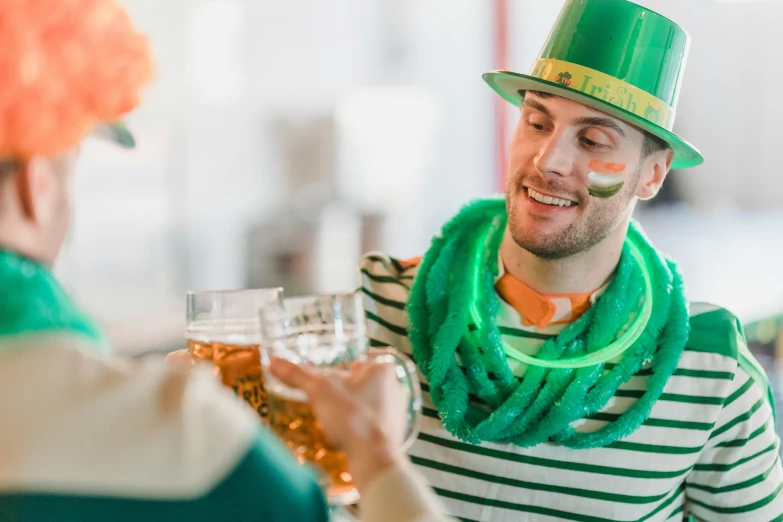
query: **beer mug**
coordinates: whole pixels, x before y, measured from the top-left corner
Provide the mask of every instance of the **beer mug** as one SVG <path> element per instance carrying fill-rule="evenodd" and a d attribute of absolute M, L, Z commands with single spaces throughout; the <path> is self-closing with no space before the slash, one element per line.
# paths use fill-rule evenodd
<path fill-rule="evenodd" d="M 405 436 L 405 450 L 414 441 L 418 433 L 421 411 L 421 390 L 415 367 L 410 359 L 393 349 L 368 351 L 365 318 L 361 295 L 354 293 L 310 296 L 283 299 L 282 306 L 268 305 L 261 310 L 262 336 L 262 363 L 267 368 L 271 357 L 281 358 L 322 373 L 349 373 L 353 362 L 367 360 L 396 363 L 398 379 L 405 385 L 409 399 L 407 430 Z M 288 387 L 265 371 L 265 376 L 269 405 L 268 421 L 271 428 L 293 452 L 299 463 L 313 465 L 331 505 L 351 504 L 359 500 L 359 494 L 348 471 L 346 455 L 330 446 L 303 392 Z"/>
<path fill-rule="evenodd" d="M 267 411 L 267 402 L 259 349 L 260 333 L 260 323 L 259 310 L 270 303 L 280 303 L 282 299 L 282 288 L 221 291 L 190 291 L 186 296 L 187 322 L 185 335 L 192 365 L 202 362 L 210 363 L 225 385 L 242 398 L 264 419 Z"/>

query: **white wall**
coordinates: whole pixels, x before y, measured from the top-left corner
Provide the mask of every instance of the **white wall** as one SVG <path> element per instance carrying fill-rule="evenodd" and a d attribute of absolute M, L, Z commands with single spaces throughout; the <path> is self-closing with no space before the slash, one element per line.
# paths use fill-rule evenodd
<path fill-rule="evenodd" d="M 251 225 L 273 214 L 284 194 L 283 164 L 278 136 L 272 136 L 271 120 L 281 115 L 309 118 L 330 115 L 337 102 L 354 89 L 379 85 L 413 85 L 428 88 L 437 96 L 444 115 L 432 165 L 411 208 L 399 208 L 387 217 L 386 248 L 400 257 L 420 254 L 443 221 L 466 200 L 492 191 L 494 179 L 492 96 L 479 75 L 491 67 L 490 13 L 482 0 L 421 2 L 377 0 L 166 0 L 125 0 L 134 21 L 150 37 L 159 71 L 142 107 L 129 118 L 140 145 L 134 152 L 118 151 L 101 143 L 86 143 L 77 185 L 77 214 L 72 241 L 59 269 L 69 287 L 116 333 L 118 345 L 134 330 L 155 331 L 152 336 L 136 336 L 126 343 L 134 348 L 177 335 L 181 325 L 183 292 L 189 288 L 236 288 L 244 285 L 245 234 Z"/>

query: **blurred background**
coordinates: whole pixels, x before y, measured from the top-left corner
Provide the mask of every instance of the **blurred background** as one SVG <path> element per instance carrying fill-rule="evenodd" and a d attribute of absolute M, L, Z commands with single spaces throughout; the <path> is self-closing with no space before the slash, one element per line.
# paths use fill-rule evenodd
<path fill-rule="evenodd" d="M 159 72 L 143 106 L 129 119 L 140 146 L 131 153 L 96 142 L 86 145 L 81 159 L 74 229 L 58 272 L 78 299 L 100 318 L 119 351 L 131 355 L 182 348 L 185 290 L 285 286 L 288 294 L 353 289 L 357 283 L 356 264 L 363 251 L 382 250 L 402 259 L 422 254 L 444 221 L 468 200 L 501 192 L 507 142 L 517 117 L 514 108 L 502 101 L 482 82 L 481 73 L 500 67 L 527 73 L 562 5 L 560 0 L 124 0 L 137 24 L 150 36 Z M 693 38 L 674 130 L 701 149 L 707 161 L 695 170 L 672 172 L 660 197 L 638 209 L 637 216 L 655 243 L 682 264 L 691 298 L 725 306 L 741 318 L 758 359 L 771 370 L 777 353 L 783 357 L 783 177 L 779 163 L 783 108 L 777 91 L 783 83 L 783 68 L 777 65 L 782 42 L 783 2 L 742 0 L 651 0 L 639 2 L 679 22 Z"/>

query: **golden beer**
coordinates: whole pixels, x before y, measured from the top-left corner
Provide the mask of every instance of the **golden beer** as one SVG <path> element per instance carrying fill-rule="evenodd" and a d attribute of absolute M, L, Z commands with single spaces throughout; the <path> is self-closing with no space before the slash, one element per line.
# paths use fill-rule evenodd
<path fill-rule="evenodd" d="M 311 463 L 321 472 L 321 481 L 330 499 L 341 499 L 343 503 L 350 503 L 358 499 L 358 494 L 348 469 L 346 454 L 331 447 L 327 441 L 320 423 L 315 417 L 309 403 L 295 391 L 277 387 L 268 391 L 269 413 L 268 421 L 272 430 L 282 439 L 292 451 L 300 464 Z"/>
<path fill-rule="evenodd" d="M 326 294 L 288 298 L 260 310 L 261 343 L 264 353 L 264 365 L 268 364 L 273 358 L 281 358 L 312 371 L 334 375 L 349 375 L 355 362 L 394 362 L 398 376 L 404 373 L 404 382 L 410 395 L 409 423 L 406 444 L 415 439 L 420 415 L 420 393 L 416 370 L 412 363 L 394 350 L 378 351 L 368 354 L 368 339 L 366 333 L 366 320 L 361 291 L 339 294 Z M 316 417 L 304 391 L 288 387 L 268 372 L 266 377 L 269 405 L 269 426 L 291 450 L 300 463 L 312 466 L 317 473 L 331 505 L 349 505 L 359 500 L 359 493 L 350 474 L 346 454 L 329 445 L 321 424 Z"/>
<path fill-rule="evenodd" d="M 240 345 L 192 339 L 188 339 L 187 343 L 189 352 L 194 363 L 201 361 L 211 362 L 214 366 L 215 370 L 219 374 L 224 385 L 230 388 L 247 402 L 264 420 L 268 415 L 267 396 L 263 381 L 263 377 L 259 346 L 255 344 Z"/>

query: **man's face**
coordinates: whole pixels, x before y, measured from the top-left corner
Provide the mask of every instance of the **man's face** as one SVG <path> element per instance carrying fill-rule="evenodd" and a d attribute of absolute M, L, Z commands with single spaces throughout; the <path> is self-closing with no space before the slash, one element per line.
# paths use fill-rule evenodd
<path fill-rule="evenodd" d="M 521 247 L 539 257 L 547 259 L 561 259 L 591 248 L 612 234 L 630 217 L 640 188 L 653 173 L 654 158 L 642 158 L 643 133 L 634 127 L 589 107 L 561 97 L 528 92 L 521 107 L 520 118 L 510 145 L 510 159 L 506 194 L 509 228 L 514 241 Z"/>

